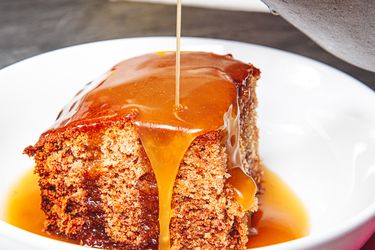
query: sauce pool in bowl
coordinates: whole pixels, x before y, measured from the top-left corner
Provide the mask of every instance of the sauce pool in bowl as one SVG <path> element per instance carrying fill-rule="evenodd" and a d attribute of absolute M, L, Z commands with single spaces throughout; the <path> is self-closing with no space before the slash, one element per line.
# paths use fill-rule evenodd
<path fill-rule="evenodd" d="M 265 168 L 262 193 L 259 197 L 260 201 L 259 211 L 252 215 L 251 224 L 255 229 L 249 237 L 248 248 L 254 248 L 276 244 L 300 238 L 306 236 L 309 232 L 309 223 L 308 216 L 304 207 L 300 200 L 288 186 L 285 182 L 269 169 Z M 36 234 L 58 240 L 79 244 L 79 242 L 75 242 L 49 233 L 44 231 L 43 227 L 45 216 L 40 207 L 41 201 L 37 175 L 33 174 L 33 170 L 28 170 L 19 180 L 10 191 L 9 198 L 6 205 L 6 222 L 20 228 Z"/>

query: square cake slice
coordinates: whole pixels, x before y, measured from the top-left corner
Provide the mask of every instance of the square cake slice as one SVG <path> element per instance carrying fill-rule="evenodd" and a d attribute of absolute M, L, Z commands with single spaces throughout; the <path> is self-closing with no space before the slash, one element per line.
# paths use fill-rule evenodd
<path fill-rule="evenodd" d="M 181 107 L 168 109 L 174 102 L 175 52 L 166 52 L 144 55 L 126 60 L 115 66 L 99 80 L 88 85 L 62 111 L 52 128 L 44 133 L 36 144 L 25 149 L 25 153 L 34 158 L 36 164 L 35 171 L 38 175 L 42 201 L 41 207 L 46 216 L 45 228 L 48 232 L 77 241 L 83 245 L 101 248 L 134 249 L 156 249 L 164 238 L 171 249 L 245 249 L 250 227 L 248 221 L 250 214 L 257 210 L 256 187 L 261 184 L 262 172 L 258 149 L 258 130 L 256 124 L 256 110 L 257 102 L 255 90 L 260 73 L 254 66 L 236 60 L 230 55 L 219 55 L 202 52 L 186 52 L 181 54 Z M 162 229 L 164 210 L 159 209 L 160 204 L 170 208 L 166 221 L 169 233 Z M 172 187 L 170 193 L 162 191 L 167 186 L 163 175 L 170 176 Z M 170 203 L 160 203 L 162 196 L 170 199 Z M 175 168 L 170 161 L 174 159 L 178 163 Z"/>

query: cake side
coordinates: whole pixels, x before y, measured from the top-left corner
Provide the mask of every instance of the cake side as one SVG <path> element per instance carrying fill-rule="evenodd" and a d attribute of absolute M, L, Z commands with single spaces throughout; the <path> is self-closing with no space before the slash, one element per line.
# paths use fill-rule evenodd
<path fill-rule="evenodd" d="M 252 71 L 251 71 L 247 80 L 239 89 L 239 99 L 240 121 L 240 152 L 242 159 L 242 166 L 247 173 L 251 176 L 259 187 L 261 186 L 263 171 L 259 153 L 259 130 L 257 124 L 257 111 L 258 101 L 256 93 L 257 82 L 260 77 L 260 73 L 259 69 L 252 67 Z"/>
<path fill-rule="evenodd" d="M 228 154 L 221 134 L 217 132 L 216 139 L 212 138 L 209 150 L 201 146 L 200 139 L 194 141 L 181 164 L 173 194 L 173 208 L 177 215 L 172 218 L 171 226 L 172 241 L 176 249 L 192 249 L 196 248 L 209 249 L 245 249 L 248 238 L 249 229 L 248 219 L 252 212 L 256 211 L 258 207 L 256 196 L 251 211 L 244 211 L 234 198 L 233 189 L 226 181 L 230 176 L 228 172 Z M 258 130 L 256 122 L 256 113 L 257 101 L 255 89 L 260 73 L 258 69 L 253 68 L 248 77 L 239 90 L 240 130 L 240 151 L 244 170 L 253 177 L 260 188 L 263 173 L 258 148 Z"/>
<path fill-rule="evenodd" d="M 58 136 L 58 140 L 53 141 L 53 135 L 49 135 L 49 142 L 45 142 L 41 148 L 27 148 L 26 153 L 33 155 L 37 163 L 36 171 L 40 177 L 40 183 L 42 198 L 42 208 L 46 215 L 46 231 L 79 241 L 81 244 L 98 247 L 114 247 L 132 249 L 156 248 L 158 236 L 158 212 L 157 185 L 150 165 L 144 153 L 138 136 L 133 125 L 129 123 L 119 122 L 106 127 L 102 123 L 100 128 L 91 128 L 89 132 L 72 129 Z M 219 132 L 213 132 L 197 138 L 186 153 L 177 178 L 172 201 L 174 212 L 171 224 L 172 248 L 189 248 L 188 246 L 204 247 L 210 249 L 232 246 L 238 249 L 244 246 L 245 241 L 238 241 L 241 234 L 247 242 L 247 232 L 239 232 L 238 228 L 247 227 L 244 213 L 234 199 L 230 187 L 225 187 L 225 181 L 228 177 L 226 170 L 226 154 Z M 193 186 L 197 195 L 191 195 Z M 237 239 L 233 239 L 232 235 L 236 235 Z M 201 232 L 205 232 L 203 239 Z"/>
<path fill-rule="evenodd" d="M 174 188 L 172 206 L 174 213 L 172 217 L 170 228 L 171 236 L 171 249 L 226 249 L 230 248 L 239 249 L 243 249 L 247 240 L 247 233 L 239 230 L 242 227 L 247 227 L 245 213 L 234 199 L 233 189 L 225 184 L 229 176 L 227 172 L 227 157 L 226 150 L 221 141 L 220 133 L 216 132 L 211 134 L 212 139 L 203 141 L 199 138 L 195 140 L 187 152 L 181 164 Z"/>

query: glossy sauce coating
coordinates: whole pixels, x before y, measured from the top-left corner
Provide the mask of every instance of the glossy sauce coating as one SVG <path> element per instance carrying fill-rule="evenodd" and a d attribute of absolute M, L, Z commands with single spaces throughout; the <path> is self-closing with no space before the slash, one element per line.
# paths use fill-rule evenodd
<path fill-rule="evenodd" d="M 228 158 L 231 168 L 238 168 L 239 171 L 231 170 L 235 172 L 229 181 L 235 189 L 237 200 L 242 206 L 244 210 L 249 209 L 254 199 L 256 188 L 254 181 L 242 171 L 238 147 L 239 142 L 238 87 L 245 83 L 252 66 L 233 59 L 231 55 L 218 55 L 210 53 L 196 52 L 186 52 L 181 54 L 180 87 L 180 101 L 181 107 L 175 108 L 175 52 L 166 52 L 145 55 L 127 60 L 117 65 L 96 85 L 94 84 L 77 96 L 73 103 L 64 110 L 56 123 L 54 128 L 66 126 L 81 126 L 93 124 L 97 121 L 119 119 L 132 115 L 145 151 L 151 163 L 158 184 L 160 234 L 159 239 L 159 249 L 169 249 L 170 245 L 169 225 L 171 217 L 171 203 L 173 187 L 182 158 L 192 142 L 196 137 L 209 132 L 219 130 L 228 133 L 228 128 L 234 139 L 229 146 L 235 150 L 229 152 Z"/>

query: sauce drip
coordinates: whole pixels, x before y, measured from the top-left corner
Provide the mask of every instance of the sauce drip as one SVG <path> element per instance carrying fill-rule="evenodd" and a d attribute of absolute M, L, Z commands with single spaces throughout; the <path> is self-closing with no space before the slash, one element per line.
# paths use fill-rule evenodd
<path fill-rule="evenodd" d="M 231 183 L 234 190 L 234 194 L 236 199 L 240 204 L 241 205 L 243 210 L 246 211 L 250 210 L 253 205 L 253 201 L 252 197 L 255 197 L 257 190 L 256 184 L 255 183 L 252 178 L 250 178 L 246 175 L 243 174 L 243 170 L 241 168 L 235 167 L 236 168 L 232 168 L 228 171 L 231 176 L 228 180 L 229 183 Z"/>
<path fill-rule="evenodd" d="M 258 212 L 252 216 L 252 224 L 256 229 L 258 234 L 249 237 L 248 247 L 252 248 L 270 245 L 296 239 L 305 236 L 308 232 L 309 225 L 306 212 L 302 204 L 295 195 L 281 179 L 269 170 L 265 168 L 264 181 L 265 193 L 258 198 L 261 205 Z M 43 231 L 43 224 L 45 217 L 40 207 L 41 202 L 40 193 L 37 181 L 38 177 L 30 170 L 15 184 L 10 193 L 6 208 L 6 222 L 23 229 L 43 236 L 66 241 L 67 240 Z"/>
<path fill-rule="evenodd" d="M 235 135 L 235 140 L 228 145 L 235 149 L 229 152 L 231 169 L 239 168 L 232 177 L 229 181 L 235 188 L 239 203 L 246 209 L 253 203 L 256 186 L 251 178 L 240 169 L 241 165 L 238 147 L 239 141 L 239 115 L 237 101 L 238 87 L 242 85 L 253 68 L 252 66 L 233 59 L 230 55 L 221 56 L 215 54 L 199 52 L 189 52 L 181 53 L 180 83 L 180 91 L 179 99 L 184 107 L 176 109 L 174 92 L 176 81 L 176 54 L 172 52 L 145 55 L 127 60 L 117 65 L 106 75 L 105 79 L 88 92 L 84 91 L 73 100 L 73 104 L 63 110 L 55 125 L 56 129 L 63 126 L 81 126 L 94 124 L 96 120 L 107 120 L 123 119 L 131 115 L 156 177 L 158 187 L 160 236 L 159 237 L 159 249 L 169 249 L 170 245 L 169 225 L 172 214 L 171 205 L 172 193 L 174 184 L 182 158 L 193 140 L 197 137 L 208 132 L 218 130 L 229 133 Z"/>

